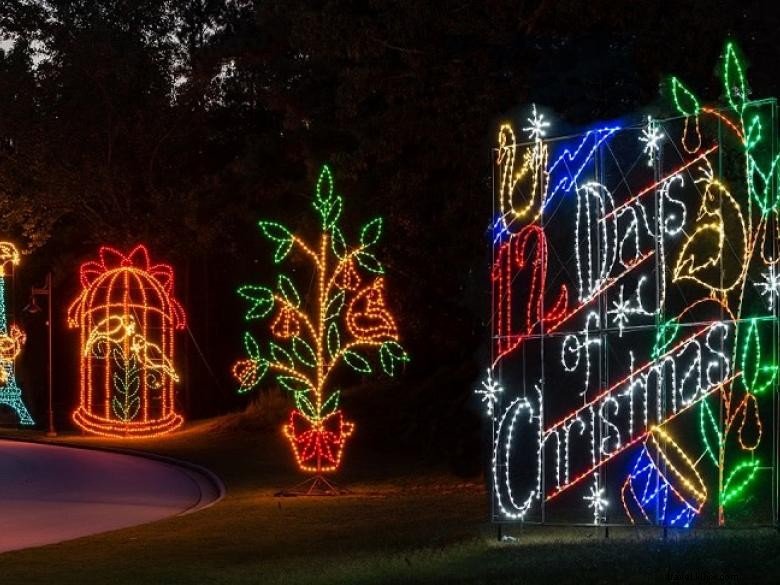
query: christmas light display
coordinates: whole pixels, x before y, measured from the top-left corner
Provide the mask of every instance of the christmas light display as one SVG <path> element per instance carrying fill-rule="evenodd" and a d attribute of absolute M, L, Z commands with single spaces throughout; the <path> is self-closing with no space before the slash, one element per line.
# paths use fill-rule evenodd
<path fill-rule="evenodd" d="M 777 427 L 774 412 L 780 342 L 777 296 L 780 292 L 777 186 L 780 155 L 775 152 L 775 100 L 750 100 L 744 69 L 733 44 L 726 45 L 721 69 L 726 99 L 723 107 L 707 106 L 676 77 L 666 85 L 674 113 L 666 118 L 645 116 L 635 124 L 609 125 L 562 139 L 548 138 L 551 124 L 534 105 L 523 129 L 529 142 L 518 143 L 510 122 L 500 126 L 496 151 L 491 365 L 477 392 L 492 423 L 493 518 L 503 521 L 655 524 L 674 527 L 708 524 L 777 522 Z"/>
<path fill-rule="evenodd" d="M 176 410 L 174 383 L 180 380 L 174 368 L 174 332 L 185 328 L 185 314 L 180 304 L 173 296 L 174 272 L 167 264 L 152 264 L 146 246 L 138 245 L 127 254 L 110 247 L 100 247 L 99 260 L 84 263 L 80 268 L 81 293 L 68 309 L 68 325 L 80 329 L 81 371 L 79 406 L 72 416 L 75 423 L 85 431 L 100 435 L 133 438 L 149 437 L 173 431 L 183 423 L 183 418 Z"/>
<path fill-rule="evenodd" d="M 313 205 L 321 230 L 318 244 L 311 245 L 281 224 L 262 220 L 259 225 L 263 234 L 275 247 L 274 261 L 279 264 L 295 251 L 309 263 L 313 279 L 312 294 L 304 297 L 288 274 L 279 274 L 275 288 L 252 285 L 242 286 L 237 293 L 251 304 L 246 314 L 246 321 L 271 318 L 270 331 L 272 339 L 264 351 L 251 333 L 245 333 L 244 341 L 247 357 L 236 363 L 232 371 L 240 384 L 239 392 L 246 392 L 257 386 L 266 373 L 272 373 L 278 385 L 291 393 L 296 406 L 283 430 L 291 445 L 300 469 L 319 473 L 335 471 L 341 462 L 345 443 L 354 431 L 354 424 L 345 420 L 339 407 L 340 390 L 329 390 L 329 379 L 342 363 L 358 373 L 369 374 L 374 370 L 365 353 L 371 351 L 378 352 L 381 367 L 387 375 L 394 375 L 409 358 L 399 342 L 397 323 L 386 305 L 384 271 L 372 250 L 382 235 L 382 218 L 375 218 L 361 228 L 357 246 L 348 246 L 340 225 L 344 199 L 334 191 L 333 176 L 328 166 L 323 166 L 317 184 Z"/>
<path fill-rule="evenodd" d="M 10 408 L 16 415 L 21 425 L 33 425 L 34 422 L 22 398 L 22 391 L 17 383 L 15 375 L 15 360 L 19 355 L 26 340 L 26 335 L 16 324 L 8 325 L 6 298 L 6 276 L 8 267 L 18 265 L 20 260 L 19 252 L 13 244 L 8 242 L 0 242 L 0 405 Z"/>

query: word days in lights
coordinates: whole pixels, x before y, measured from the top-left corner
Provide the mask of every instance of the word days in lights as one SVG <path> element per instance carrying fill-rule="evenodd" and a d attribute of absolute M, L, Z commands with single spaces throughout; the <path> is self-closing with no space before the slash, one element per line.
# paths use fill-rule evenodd
<path fill-rule="evenodd" d="M 649 117 L 636 126 L 606 126 L 567 140 L 547 141 L 550 123 L 532 106 L 521 144 L 510 123 L 500 126 L 496 151 L 497 185 L 494 230 L 492 363 L 476 392 L 493 424 L 492 484 L 497 519 L 541 521 L 562 501 L 567 509 L 578 501 L 582 516 L 596 524 L 607 521 L 687 527 L 706 514 L 722 526 L 732 511 L 764 496 L 759 479 L 772 471 L 771 449 L 759 449 L 771 419 L 772 394 L 777 387 L 776 330 L 778 304 L 777 199 L 774 182 L 780 158 L 772 149 L 772 111 L 748 100 L 745 73 L 734 46 L 728 44 L 722 58 L 726 103 L 708 108 L 677 77 L 669 80 L 669 104 L 679 115 L 663 121 Z M 740 170 L 720 174 L 720 158 L 739 160 Z"/>

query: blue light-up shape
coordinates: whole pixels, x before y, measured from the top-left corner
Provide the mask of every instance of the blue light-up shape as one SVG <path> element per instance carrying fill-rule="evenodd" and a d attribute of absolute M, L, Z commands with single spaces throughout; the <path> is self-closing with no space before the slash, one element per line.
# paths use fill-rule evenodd
<path fill-rule="evenodd" d="M 655 518 L 654 523 L 661 526 L 688 528 L 698 514 L 698 510 L 682 496 L 680 490 L 675 489 L 665 475 L 658 467 L 648 450 L 646 445 L 643 445 L 641 452 L 624 486 L 624 500 L 628 499 L 625 490 L 629 489 L 631 494 L 647 519 Z"/>
<path fill-rule="evenodd" d="M 510 238 L 511 234 L 506 225 L 504 216 L 500 214 L 497 214 L 496 218 L 492 225 L 493 245 L 499 245 Z"/>
<path fill-rule="evenodd" d="M 10 407 L 16 414 L 19 420 L 19 424 L 27 426 L 34 425 L 35 423 L 22 399 L 22 391 L 16 382 L 13 359 L 6 359 L 5 355 L 0 354 L 0 367 L 4 372 L 0 377 L 0 406 Z M 20 345 L 24 342 L 21 337 L 9 334 L 9 330 L 6 310 L 5 295 L 5 285 L 4 266 L 0 266 L 0 344 L 4 348 L 11 348 L 16 344 Z"/>
<path fill-rule="evenodd" d="M 572 189 L 576 187 L 580 176 L 592 160 L 597 150 L 617 132 L 622 128 L 618 126 L 613 126 L 589 131 L 581 138 L 579 143 L 573 150 L 566 148 L 548 168 L 548 189 L 542 209 L 546 209 L 549 204 L 559 192 L 570 193 Z"/>

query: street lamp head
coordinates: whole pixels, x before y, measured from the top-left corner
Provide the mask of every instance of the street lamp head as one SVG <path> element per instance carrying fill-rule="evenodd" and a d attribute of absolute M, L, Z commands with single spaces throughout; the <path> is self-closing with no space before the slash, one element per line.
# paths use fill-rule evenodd
<path fill-rule="evenodd" d="M 38 304 L 35 296 L 34 295 L 30 297 L 29 303 L 23 308 L 23 311 L 32 314 L 36 314 L 42 311 L 41 307 Z"/>

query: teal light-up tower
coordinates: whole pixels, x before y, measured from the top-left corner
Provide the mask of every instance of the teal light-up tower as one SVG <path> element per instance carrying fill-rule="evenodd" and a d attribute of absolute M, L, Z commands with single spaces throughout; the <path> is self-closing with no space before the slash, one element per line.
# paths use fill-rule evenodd
<path fill-rule="evenodd" d="M 19 264 L 19 253 L 13 244 L 6 242 L 0 242 L 0 405 L 9 407 L 17 414 L 20 425 L 33 425 L 34 421 L 22 399 L 22 392 L 16 382 L 14 368 L 16 358 L 19 354 L 27 336 L 15 324 L 9 328 L 8 323 L 5 298 L 5 286 L 6 266 Z"/>

